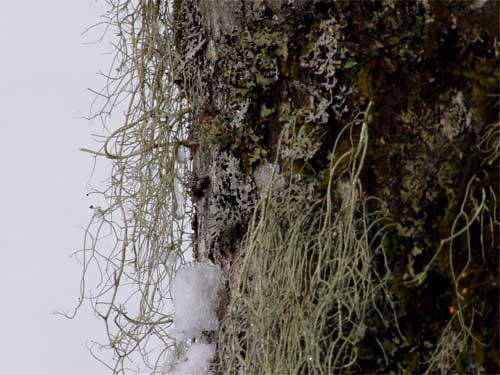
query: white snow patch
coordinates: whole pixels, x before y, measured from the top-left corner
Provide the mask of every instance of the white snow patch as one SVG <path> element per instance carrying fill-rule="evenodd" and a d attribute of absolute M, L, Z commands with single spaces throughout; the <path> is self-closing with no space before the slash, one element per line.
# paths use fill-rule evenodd
<path fill-rule="evenodd" d="M 170 368 L 163 375 L 212 375 L 213 373 L 210 368 L 211 361 L 214 357 L 216 349 L 215 344 L 199 343 L 193 343 L 187 350 L 184 358 L 180 361 L 169 366 Z"/>
<path fill-rule="evenodd" d="M 174 321 L 177 338 L 181 340 L 189 338 L 201 337 L 202 331 L 216 331 L 219 327 L 219 322 L 216 315 L 216 310 L 220 292 L 223 285 L 224 277 L 222 271 L 214 265 L 210 263 L 205 263 L 197 262 L 188 265 L 178 271 L 171 285 L 171 290 L 174 306 Z"/>

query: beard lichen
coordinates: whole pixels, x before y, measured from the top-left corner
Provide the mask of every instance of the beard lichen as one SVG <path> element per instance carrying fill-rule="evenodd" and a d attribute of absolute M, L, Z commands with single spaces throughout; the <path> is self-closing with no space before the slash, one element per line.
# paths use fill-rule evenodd
<path fill-rule="evenodd" d="M 386 315 L 379 309 L 384 304 L 394 313 L 387 287 L 389 273 L 381 240 L 386 229 L 381 211 L 367 209 L 369 198 L 365 196 L 359 179 L 368 143 L 368 116 L 370 104 L 362 121 L 347 126 L 340 136 L 351 133 L 353 127 L 360 127 L 361 136 L 348 153 L 337 155 L 338 151 L 335 147 L 331 155 L 330 176 L 326 193 L 320 195 L 298 175 L 284 170 L 279 175 L 276 168 L 272 171 L 268 188 L 261 197 L 241 247 L 238 286 L 232 291 L 231 302 L 223 322 L 219 342 L 220 372 L 226 374 L 327 374 L 349 371 L 357 361 L 361 349 L 360 345 L 368 332 L 369 318 L 375 314 L 384 322 L 389 320 L 397 327 L 394 315 Z M 341 174 L 336 171 L 342 158 L 348 158 L 348 166 Z M 380 345 L 380 355 L 385 356 L 384 347 Z M 338 193 L 337 202 L 333 195 L 334 190 Z M 288 181 L 283 187 L 283 178 Z"/>

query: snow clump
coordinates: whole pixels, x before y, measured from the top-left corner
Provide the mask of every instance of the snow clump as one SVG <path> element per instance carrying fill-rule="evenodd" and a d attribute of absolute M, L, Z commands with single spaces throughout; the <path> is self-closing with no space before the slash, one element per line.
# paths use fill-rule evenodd
<path fill-rule="evenodd" d="M 215 354 L 215 344 L 210 344 L 197 342 L 192 344 L 187 350 L 183 359 L 171 365 L 164 374 L 167 375 L 212 375 L 212 372 L 210 368 L 210 364 Z"/>
<path fill-rule="evenodd" d="M 216 315 L 216 311 L 219 299 L 219 295 L 224 284 L 224 277 L 222 271 L 214 265 L 210 263 L 197 262 L 188 265 L 178 271 L 171 285 L 171 291 L 174 307 L 174 321 L 177 338 L 181 340 L 200 337 L 203 331 L 216 331 L 219 327 L 219 322 Z"/>

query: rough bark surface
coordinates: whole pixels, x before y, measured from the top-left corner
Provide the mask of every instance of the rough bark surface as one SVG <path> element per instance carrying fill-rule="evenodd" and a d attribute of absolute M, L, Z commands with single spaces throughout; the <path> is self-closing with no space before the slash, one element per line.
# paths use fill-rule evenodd
<path fill-rule="evenodd" d="M 287 167 L 309 180 L 319 195 L 325 188 L 329 153 L 341 129 L 365 109 L 369 102 L 373 103 L 369 126 L 370 141 L 362 179 L 365 195 L 375 196 L 388 203 L 387 215 L 398 225 L 384 240 L 391 274 L 391 298 L 396 301 L 398 324 L 406 340 L 398 339 L 395 326 L 385 327 L 375 316 L 361 345 L 359 360 L 349 371 L 356 373 L 422 373 L 444 330 L 458 306 L 474 337 L 456 357 L 449 371 L 461 373 L 497 373 L 499 369 L 499 224 L 498 114 L 499 74 L 499 2 L 495 0 L 450 2 L 429 0 L 415 1 L 227 0 L 175 0 L 176 47 L 181 57 L 177 73 L 194 111 L 190 137 L 194 155 L 195 253 L 196 259 L 211 259 L 229 274 L 228 296 L 237 284 L 239 246 L 247 228 L 258 195 L 259 177 L 270 161 L 275 161 L 279 133 L 291 123 L 306 134 L 295 165 Z M 459 237 L 452 254 L 445 249 L 436 254 L 442 241 L 466 225 L 468 238 Z M 404 282 L 433 261 L 425 280 L 415 287 Z M 488 206 L 488 223 L 471 220 L 481 202 Z M 456 219 L 462 213 L 469 215 L 469 219 Z M 450 341 L 455 328 L 450 327 Z"/>

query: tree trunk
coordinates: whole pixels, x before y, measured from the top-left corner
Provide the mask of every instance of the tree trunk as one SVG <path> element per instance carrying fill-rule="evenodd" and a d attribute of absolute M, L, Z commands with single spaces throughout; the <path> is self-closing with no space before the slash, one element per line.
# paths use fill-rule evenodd
<path fill-rule="evenodd" d="M 195 161 L 192 193 L 195 210 L 195 259 L 212 261 L 228 272 L 228 298 L 222 302 L 221 319 L 230 321 L 228 306 L 236 309 L 245 297 L 248 273 L 240 273 L 250 241 L 243 238 L 257 232 L 256 219 L 269 211 L 260 210 L 252 220 L 272 172 L 310 192 L 310 202 L 323 201 L 317 210 L 323 224 L 325 207 L 332 207 L 332 218 L 346 206 L 345 176 L 350 175 L 356 203 L 353 213 L 356 218 L 363 206 L 363 223 L 378 230 L 362 232 L 357 219 L 352 222 L 356 238 L 365 238 L 374 247 L 369 260 L 371 279 L 382 285 L 372 306 L 342 326 L 334 341 L 326 324 L 319 335 L 309 339 L 318 341 L 317 352 L 306 354 L 307 336 L 302 337 L 293 349 L 278 349 L 288 354 L 251 352 L 258 345 L 248 332 L 259 316 L 241 315 L 239 361 L 225 361 L 229 348 L 223 334 L 219 337 L 219 369 L 221 373 L 299 373 L 497 373 L 499 369 L 499 143 L 499 1 L 438 1 L 214 0 L 175 0 L 176 49 L 180 56 L 176 74 L 194 113 L 189 135 Z M 277 344 L 287 340 L 282 315 L 269 318 Z M 254 354 L 255 362 L 265 357 L 280 358 L 261 366 L 244 362 Z M 350 346 L 349 359 L 331 359 Z M 319 356 L 316 365 L 308 365 L 306 356 Z M 279 225 L 288 234 L 293 219 Z M 286 286 L 270 283 L 268 288 L 278 291 Z M 334 315 L 339 322 L 343 309 L 337 308 Z M 355 164 L 361 166 L 359 176 L 353 176 Z M 279 204 L 293 205 L 293 195 L 287 195 L 289 200 Z M 310 264 L 319 265 L 311 249 Z M 301 322 L 296 313 L 290 310 L 291 318 Z M 366 153 L 356 160 L 356 149 Z M 311 304 L 329 303 L 311 298 Z M 326 278 L 338 271 L 331 267 Z M 296 368 L 286 367 L 297 359 Z"/>

